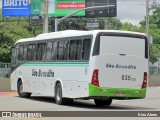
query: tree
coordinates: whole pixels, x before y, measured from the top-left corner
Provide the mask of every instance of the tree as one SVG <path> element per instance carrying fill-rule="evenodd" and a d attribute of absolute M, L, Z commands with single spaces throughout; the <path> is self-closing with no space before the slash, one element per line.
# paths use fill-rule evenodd
<path fill-rule="evenodd" d="M 121 25 L 121 30 L 129 31 L 140 32 L 145 32 L 140 26 L 134 25 L 128 22 L 124 22 L 122 26 Z"/>
<path fill-rule="evenodd" d="M 32 32 L 28 31 L 29 30 L 25 27 L 23 27 L 28 25 L 29 24 L 25 21 L 22 22 L 0 22 L 0 62 L 8 62 L 12 61 L 10 59 L 11 54 L 10 50 L 12 46 L 13 46 L 16 41 L 22 38 L 32 37 L 34 34 Z M 0 13 L 0 20 L 2 21 L 2 16 Z M 14 20 L 17 18 L 13 18 Z"/>
<path fill-rule="evenodd" d="M 113 17 L 109 17 L 104 19 L 105 20 L 107 24 L 106 25 L 106 29 L 111 30 L 120 30 L 122 26 L 122 22 L 118 19 Z"/>
<path fill-rule="evenodd" d="M 58 27 L 58 29 L 59 31 L 64 30 L 70 30 L 68 29 L 77 30 L 85 30 L 100 29 L 104 29 L 105 27 L 105 23 L 103 19 L 95 19 L 93 18 L 94 19 L 90 19 L 79 17 L 81 18 L 76 18 L 72 19 L 74 18 L 69 18 L 65 20 L 61 21 Z M 98 28 L 92 27 L 93 28 L 89 28 L 85 25 L 89 22 L 95 22 L 95 21 L 96 20 L 96 22 L 100 22 L 99 23 L 99 27 Z"/>
<path fill-rule="evenodd" d="M 154 44 L 150 46 L 150 60 L 152 63 L 153 64 L 158 61 L 158 59 L 160 56 L 159 52 L 160 53 L 159 51 L 160 49 L 158 44 Z"/>
<path fill-rule="evenodd" d="M 12 22 L 10 23 L 0 23 L 0 61 L 3 62 L 10 62 L 10 50 L 12 46 L 13 46 L 16 41 L 22 38 L 30 37 L 32 36 L 27 29 L 24 28 L 18 25 L 17 24 L 17 23 Z"/>
<path fill-rule="evenodd" d="M 160 8 L 157 8 L 153 13 L 153 14 L 149 16 L 149 25 L 150 27 L 149 32 L 150 34 L 153 38 L 153 43 L 150 47 L 150 60 L 153 64 L 154 63 L 158 61 L 158 58 L 160 58 Z M 142 29 L 144 29 L 145 31 L 146 25 L 146 20 L 144 20 L 140 22 L 141 28 Z"/>
<path fill-rule="evenodd" d="M 72 19 L 73 18 L 69 18 L 67 19 L 66 19 L 60 22 L 59 26 L 58 27 L 59 32 L 60 31 L 65 30 L 87 30 L 86 25 L 86 19 L 82 18 L 78 18 Z"/>

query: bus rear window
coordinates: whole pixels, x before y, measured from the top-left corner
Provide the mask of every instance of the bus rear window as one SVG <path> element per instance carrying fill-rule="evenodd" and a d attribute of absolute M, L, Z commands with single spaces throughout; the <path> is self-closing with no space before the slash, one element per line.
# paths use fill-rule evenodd
<path fill-rule="evenodd" d="M 140 38 L 127 37 L 111 36 L 101 36 L 100 39 L 100 54 L 120 54 L 133 55 L 143 57 L 145 57 L 145 40 L 143 40 Z"/>
<path fill-rule="evenodd" d="M 105 54 L 113 54 L 126 55 L 130 55 L 142 57 L 148 58 L 148 47 L 147 38 L 141 35 L 126 33 L 102 33 L 104 34 L 99 33 L 96 38 L 94 45 L 93 54 L 92 54 L 93 56 Z"/>

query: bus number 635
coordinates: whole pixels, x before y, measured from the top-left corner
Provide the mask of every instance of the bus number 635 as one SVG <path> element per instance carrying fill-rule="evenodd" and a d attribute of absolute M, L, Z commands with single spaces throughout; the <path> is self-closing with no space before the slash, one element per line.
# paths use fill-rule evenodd
<path fill-rule="evenodd" d="M 123 80 L 131 80 L 131 75 L 122 75 L 121 78 Z"/>

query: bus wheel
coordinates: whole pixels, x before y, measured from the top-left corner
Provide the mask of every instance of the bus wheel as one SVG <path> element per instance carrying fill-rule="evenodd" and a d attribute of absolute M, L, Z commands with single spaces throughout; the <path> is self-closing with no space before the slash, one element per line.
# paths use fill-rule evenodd
<path fill-rule="evenodd" d="M 18 91 L 18 95 L 23 98 L 29 98 L 31 95 L 31 93 L 23 92 L 23 86 L 22 81 L 19 81 L 18 84 L 18 89 L 17 87 Z"/>
<path fill-rule="evenodd" d="M 112 99 L 106 100 L 104 100 L 94 99 L 94 101 L 97 107 L 98 106 L 107 106 L 111 105 L 112 101 Z"/>
<path fill-rule="evenodd" d="M 55 98 L 56 104 L 60 105 L 67 104 L 72 104 L 73 103 L 73 99 L 67 98 L 63 98 L 62 95 L 62 88 L 60 83 L 57 83 L 55 91 Z"/>

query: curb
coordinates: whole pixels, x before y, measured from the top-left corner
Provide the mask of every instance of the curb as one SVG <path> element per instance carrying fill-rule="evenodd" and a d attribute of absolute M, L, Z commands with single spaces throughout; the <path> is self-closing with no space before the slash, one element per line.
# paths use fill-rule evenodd
<path fill-rule="evenodd" d="M 0 96 L 18 96 L 18 93 L 16 92 L 0 92 Z"/>

